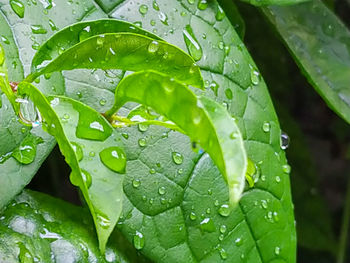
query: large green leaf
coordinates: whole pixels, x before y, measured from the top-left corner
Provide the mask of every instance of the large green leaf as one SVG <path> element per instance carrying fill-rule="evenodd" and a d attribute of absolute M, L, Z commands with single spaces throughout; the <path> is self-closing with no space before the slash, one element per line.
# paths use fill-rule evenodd
<path fill-rule="evenodd" d="M 275 27 L 292 53 L 297 63 L 304 73 L 309 81 L 329 106 L 332 109 L 341 117 L 349 123 L 350 117 L 350 32 L 346 27 L 336 16 L 336 15 L 325 6 L 322 1 L 315 0 L 308 3 L 287 7 L 267 7 L 263 9 L 264 13 Z"/>
<path fill-rule="evenodd" d="M 113 234 L 104 256 L 99 252 L 97 240 L 94 233 L 94 228 L 88 212 L 84 209 L 40 193 L 29 191 L 24 191 L 21 195 L 17 196 L 13 202 L 3 211 L 0 217 L 0 261 L 10 263 L 22 262 L 26 263 L 37 262 L 54 262 L 58 263 L 89 262 L 148 262 L 148 260 L 138 255 L 135 249 L 117 233 Z"/>

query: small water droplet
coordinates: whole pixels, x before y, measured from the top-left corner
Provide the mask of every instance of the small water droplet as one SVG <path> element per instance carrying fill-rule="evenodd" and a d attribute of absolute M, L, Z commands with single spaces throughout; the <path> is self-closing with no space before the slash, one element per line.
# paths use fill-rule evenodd
<path fill-rule="evenodd" d="M 219 96 L 218 95 L 219 84 L 217 82 L 213 81 L 212 81 L 209 86 L 210 89 L 214 92 L 215 96 Z"/>
<path fill-rule="evenodd" d="M 219 5 L 218 4 L 218 9 L 216 15 L 216 20 L 218 21 L 222 21 L 224 19 L 225 15 L 225 14 L 221 6 Z"/>
<path fill-rule="evenodd" d="M 175 164 L 179 165 L 183 163 L 183 158 L 182 154 L 181 154 L 177 152 L 172 152 L 172 158 Z"/>
<path fill-rule="evenodd" d="M 232 90 L 228 88 L 228 89 L 225 90 L 225 96 L 228 98 L 226 99 L 232 100 L 233 96 Z"/>
<path fill-rule="evenodd" d="M 5 53 L 3 48 L 0 44 L 0 66 L 2 66 L 4 64 L 5 60 Z"/>
<path fill-rule="evenodd" d="M 163 24 L 168 26 L 168 18 L 166 14 L 162 12 L 161 11 L 158 15 L 158 16 L 160 20 Z"/>
<path fill-rule="evenodd" d="M 282 166 L 283 172 L 289 174 L 291 171 L 291 167 L 287 164 L 286 164 Z"/>
<path fill-rule="evenodd" d="M 166 191 L 165 187 L 161 187 L 158 189 L 158 193 L 161 195 L 163 195 L 167 192 Z"/>
<path fill-rule="evenodd" d="M 47 32 L 47 30 L 41 25 L 33 25 L 32 24 L 31 29 L 34 34 L 46 34 Z"/>
<path fill-rule="evenodd" d="M 158 3 L 157 4 L 156 0 L 153 0 L 152 6 L 154 10 L 159 11 L 160 9 Z"/>
<path fill-rule="evenodd" d="M 140 138 L 138 141 L 139 146 L 144 147 L 147 145 L 147 142 L 145 138 Z"/>
<path fill-rule="evenodd" d="M 215 230 L 215 226 L 213 220 L 210 218 L 207 218 L 203 219 L 200 223 L 200 228 L 202 231 L 209 232 L 214 232 Z"/>
<path fill-rule="evenodd" d="M 237 246 L 241 246 L 243 243 L 243 239 L 241 238 L 236 238 L 235 241 L 235 245 Z"/>
<path fill-rule="evenodd" d="M 190 214 L 190 219 L 193 221 L 197 218 L 196 214 L 192 211 Z"/>
<path fill-rule="evenodd" d="M 194 4 L 195 2 L 195 0 L 188 0 L 189 5 L 190 4 Z"/>
<path fill-rule="evenodd" d="M 183 31 L 183 35 L 185 43 L 190 54 L 196 62 L 202 58 L 203 52 L 201 47 L 196 38 L 190 25 L 186 25 L 185 29 Z"/>
<path fill-rule="evenodd" d="M 264 121 L 263 126 L 262 128 L 264 132 L 269 132 L 271 128 L 271 126 L 269 122 L 265 122 Z"/>
<path fill-rule="evenodd" d="M 203 10 L 205 10 L 208 6 L 208 1 L 206 0 L 199 0 L 198 5 L 197 4 L 198 9 Z"/>
<path fill-rule="evenodd" d="M 25 13 L 25 7 L 23 3 L 21 1 L 17 0 L 11 0 L 10 3 L 12 10 L 16 13 L 18 17 L 23 18 Z"/>
<path fill-rule="evenodd" d="M 141 250 L 144 246 L 145 242 L 145 239 L 142 233 L 138 231 L 136 231 L 136 235 L 135 233 L 133 240 L 134 246 L 137 250 Z"/>
<path fill-rule="evenodd" d="M 54 31 L 58 30 L 58 29 L 55 24 L 50 18 L 49 20 L 49 25 L 52 31 Z"/>
<path fill-rule="evenodd" d="M 154 53 L 158 51 L 159 47 L 159 42 L 155 41 L 153 41 L 149 44 L 148 48 L 148 52 L 150 53 Z"/>
<path fill-rule="evenodd" d="M 262 208 L 267 209 L 268 205 L 266 200 L 261 200 L 261 204 Z"/>
<path fill-rule="evenodd" d="M 96 215 L 96 220 L 99 226 L 100 226 L 105 229 L 109 228 L 111 223 L 109 218 L 105 215 L 101 213 L 97 212 Z"/>
<path fill-rule="evenodd" d="M 123 138 L 128 139 L 129 138 L 129 134 L 127 133 L 122 133 Z"/>
<path fill-rule="evenodd" d="M 279 255 L 280 253 L 280 249 L 281 251 L 280 247 L 275 247 L 274 251 L 275 255 Z"/>
<path fill-rule="evenodd" d="M 141 122 L 138 126 L 139 131 L 144 132 L 148 130 L 149 126 L 146 124 L 142 124 Z"/>
<path fill-rule="evenodd" d="M 10 44 L 10 42 L 7 37 L 6 37 L 2 35 L 1 37 L 1 41 L 5 44 L 8 44 L 6 45 Z"/>
<path fill-rule="evenodd" d="M 220 231 L 223 235 L 227 230 L 227 229 L 226 225 L 221 225 L 220 227 Z"/>
<path fill-rule="evenodd" d="M 281 133 L 280 142 L 280 146 L 282 150 L 284 150 L 288 148 L 289 147 L 290 139 L 288 135 L 287 133 L 286 135 L 286 133 L 282 131 Z"/>
<path fill-rule="evenodd" d="M 90 174 L 90 173 L 85 170 L 80 170 L 82 171 L 81 175 L 84 182 L 87 188 L 91 188 L 90 187 L 92 183 L 92 178 Z"/>
<path fill-rule="evenodd" d="M 229 205 L 225 204 L 221 205 L 221 206 L 218 211 L 220 215 L 225 217 L 229 216 L 231 211 L 230 210 Z"/>
<path fill-rule="evenodd" d="M 126 155 L 123 149 L 118 147 L 110 147 L 103 150 L 99 153 L 100 158 L 103 164 L 110 169 L 118 173 L 125 173 L 126 163 Z"/>
<path fill-rule="evenodd" d="M 107 99 L 101 99 L 99 102 L 100 105 L 103 106 L 105 105 L 107 101 L 105 100 Z"/>
<path fill-rule="evenodd" d="M 260 76 L 259 72 L 258 72 L 254 69 L 252 67 L 251 74 L 251 81 L 253 85 L 258 85 L 260 80 Z"/>
<path fill-rule="evenodd" d="M 141 181 L 138 179 L 133 179 L 132 182 L 133 187 L 136 188 L 137 188 L 141 185 Z"/>
<path fill-rule="evenodd" d="M 148 10 L 148 6 L 144 4 L 143 4 L 139 7 L 139 11 L 141 15 L 143 15 L 147 14 Z"/>
<path fill-rule="evenodd" d="M 72 142 L 71 141 L 71 145 L 76 155 L 78 161 L 81 161 L 83 158 L 83 152 L 82 148 L 78 143 Z"/>

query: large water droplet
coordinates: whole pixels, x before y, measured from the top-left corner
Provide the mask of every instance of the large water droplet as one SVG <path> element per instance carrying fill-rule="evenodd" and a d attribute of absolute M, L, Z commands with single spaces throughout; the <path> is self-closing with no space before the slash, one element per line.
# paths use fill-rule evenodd
<path fill-rule="evenodd" d="M 150 53 L 154 53 L 158 51 L 159 47 L 159 43 L 157 41 L 153 41 L 149 44 L 148 48 L 148 52 Z"/>
<path fill-rule="evenodd" d="M 172 152 L 172 158 L 175 164 L 179 165 L 182 164 L 183 160 L 183 157 L 181 153 L 176 152 Z"/>
<path fill-rule="evenodd" d="M 118 173 L 125 173 L 126 163 L 126 155 L 123 149 L 118 147 L 110 147 L 105 149 L 99 153 L 101 161 L 102 161 L 104 165 L 113 171 L 117 172 Z"/>
<path fill-rule="evenodd" d="M 132 182 L 133 187 L 136 188 L 137 188 L 141 185 L 141 181 L 138 179 L 133 179 Z"/>
<path fill-rule="evenodd" d="M 25 7 L 23 3 L 21 1 L 17 0 L 11 0 L 10 3 L 12 10 L 21 18 L 25 17 L 24 16 L 25 11 Z"/>
<path fill-rule="evenodd" d="M 207 218 L 203 219 L 200 223 L 200 228 L 202 231 L 209 232 L 214 232 L 215 230 L 215 226 L 213 220 L 210 218 Z"/>
<path fill-rule="evenodd" d="M 135 233 L 133 240 L 134 246 L 137 250 L 141 250 L 144 246 L 145 242 L 145 239 L 142 233 L 138 231 L 136 231 L 136 235 Z"/>
<path fill-rule="evenodd" d="M 231 211 L 230 212 L 230 208 L 229 205 L 225 204 L 221 205 L 221 206 L 218 211 L 220 215 L 225 217 L 229 216 Z"/>
<path fill-rule="evenodd" d="M 47 32 L 47 30 L 41 25 L 33 25 L 32 24 L 31 29 L 34 34 L 46 34 Z"/>
<path fill-rule="evenodd" d="M 199 0 L 198 5 L 197 7 L 199 8 L 197 9 L 204 10 L 208 7 L 208 1 L 206 0 Z"/>
<path fill-rule="evenodd" d="M 284 150 L 288 148 L 289 147 L 290 139 L 288 135 L 287 133 L 286 135 L 286 133 L 282 131 L 281 133 L 280 144 L 282 150 Z"/>
<path fill-rule="evenodd" d="M 224 248 L 220 248 L 219 253 L 220 253 L 220 257 L 224 260 L 227 259 L 227 255 L 228 257 L 227 253 Z"/>
<path fill-rule="evenodd" d="M 165 187 L 161 187 L 158 189 L 158 193 L 161 195 L 163 195 L 167 192 L 166 191 Z"/>
<path fill-rule="evenodd" d="M 221 6 L 218 5 L 218 9 L 216 15 L 216 20 L 218 21 L 222 21 L 224 19 L 225 15 L 225 14 Z"/>
<path fill-rule="evenodd" d="M 13 151 L 12 156 L 19 162 L 23 164 L 29 164 L 33 162 L 36 156 L 36 152 L 37 144 L 44 142 L 41 138 L 33 136 L 31 134 L 26 137 L 25 138 L 17 148 Z"/>
<path fill-rule="evenodd" d="M 113 130 L 111 126 L 100 116 L 97 117 L 89 113 L 85 112 L 81 112 L 79 115 L 79 120 L 76 132 L 76 136 L 79 138 L 86 139 L 101 141 L 105 140 L 112 134 Z"/>
<path fill-rule="evenodd" d="M 203 54 L 202 49 L 196 38 L 190 25 L 186 25 L 185 29 L 183 31 L 183 35 L 185 43 L 190 54 L 193 58 L 193 59 L 197 61 L 201 59 Z"/>
<path fill-rule="evenodd" d="M 91 188 L 90 187 L 92 183 L 92 178 L 90 174 L 90 173 L 85 170 L 81 170 L 82 173 L 81 174 L 83 180 L 87 188 Z"/>

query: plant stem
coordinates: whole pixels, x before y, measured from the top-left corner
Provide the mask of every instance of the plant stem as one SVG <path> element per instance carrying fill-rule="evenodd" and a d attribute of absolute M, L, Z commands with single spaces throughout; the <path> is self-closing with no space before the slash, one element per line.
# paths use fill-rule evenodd
<path fill-rule="evenodd" d="M 344 263 L 346 258 L 346 251 L 349 228 L 350 214 L 350 177 L 348 180 L 346 196 L 342 221 L 340 236 L 338 254 L 337 259 L 337 263 Z"/>

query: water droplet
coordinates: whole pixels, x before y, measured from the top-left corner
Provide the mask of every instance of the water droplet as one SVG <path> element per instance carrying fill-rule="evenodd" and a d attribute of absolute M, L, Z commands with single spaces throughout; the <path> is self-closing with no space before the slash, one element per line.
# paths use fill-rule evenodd
<path fill-rule="evenodd" d="M 85 170 L 82 169 L 81 171 L 82 173 L 81 172 L 82 179 L 84 182 L 87 188 L 91 188 L 90 187 L 92 183 L 92 178 L 90 174 L 90 173 Z"/>
<path fill-rule="evenodd" d="M 129 134 L 127 133 L 122 133 L 123 138 L 128 139 L 129 138 Z"/>
<path fill-rule="evenodd" d="M 221 205 L 221 206 L 218 211 L 220 215 L 225 217 L 229 216 L 231 211 L 230 210 L 229 205 L 225 204 Z"/>
<path fill-rule="evenodd" d="M 72 142 L 71 141 L 71 145 L 76 155 L 78 161 L 81 161 L 83 158 L 83 152 L 82 148 L 78 143 Z"/>
<path fill-rule="evenodd" d="M 2 66 L 4 64 L 5 60 L 5 53 L 3 48 L 0 44 L 0 66 Z"/>
<path fill-rule="evenodd" d="M 138 250 L 142 249 L 144 246 L 145 240 L 143 234 L 140 232 L 136 231 L 136 234 L 135 234 L 133 239 L 134 247 Z"/>
<path fill-rule="evenodd" d="M 147 145 L 146 139 L 144 138 L 142 138 L 138 140 L 138 142 L 139 146 L 144 147 Z"/>
<path fill-rule="evenodd" d="M 49 25 L 52 31 L 54 31 L 58 30 L 58 29 L 55 24 L 50 18 L 49 20 Z"/>
<path fill-rule="evenodd" d="M 143 4 L 139 7 L 139 11 L 141 15 L 143 15 L 147 14 L 148 10 L 148 6 L 144 4 Z"/>
<path fill-rule="evenodd" d="M 3 43 L 8 45 L 9 43 L 10 45 L 10 41 L 8 40 L 9 39 L 4 36 L 1 36 L 1 40 Z"/>
<path fill-rule="evenodd" d="M 267 209 L 268 205 L 266 200 L 261 200 L 261 204 L 262 208 Z"/>
<path fill-rule="evenodd" d="M 110 147 L 103 150 L 99 153 L 100 158 L 104 165 L 113 171 L 117 172 L 118 173 L 125 173 L 126 163 L 126 155 L 123 149 L 118 147 Z"/>
<path fill-rule="evenodd" d="M 260 76 L 259 72 L 255 71 L 257 70 L 252 69 L 251 74 L 251 81 L 253 85 L 258 85 L 260 80 Z"/>
<path fill-rule="evenodd" d="M 283 131 L 281 132 L 280 145 L 281 149 L 284 150 L 288 148 L 289 147 L 290 139 L 288 135 L 284 132 Z"/>
<path fill-rule="evenodd" d="M 106 99 L 101 99 L 99 102 L 100 105 L 103 106 L 106 104 Z"/>
<path fill-rule="evenodd" d="M 281 251 L 280 247 L 275 247 L 274 251 L 275 255 L 279 255 L 280 253 L 280 249 Z"/>
<path fill-rule="evenodd" d="M 159 47 L 159 43 L 157 41 L 153 41 L 149 44 L 148 48 L 148 52 L 150 53 L 154 53 L 158 51 Z"/>
<path fill-rule="evenodd" d="M 209 232 L 214 232 L 215 230 L 215 226 L 213 220 L 210 218 L 207 218 L 203 219 L 200 223 L 200 228 L 202 231 Z"/>
<path fill-rule="evenodd" d="M 220 248 L 219 253 L 220 251 L 220 256 L 223 260 L 227 259 L 227 255 L 228 257 L 227 253 L 224 248 Z"/>
<path fill-rule="evenodd" d="M 105 215 L 99 212 L 97 212 L 96 215 L 96 220 L 99 226 L 100 226 L 105 229 L 109 228 L 111 223 L 109 218 Z"/>
<path fill-rule="evenodd" d="M 218 21 L 222 21 L 224 19 L 225 15 L 225 14 L 221 6 L 219 5 L 218 4 L 218 9 L 216 15 L 216 20 Z"/>
<path fill-rule="evenodd" d="M 227 229 L 226 225 L 221 225 L 220 227 L 220 231 L 223 235 L 227 230 Z"/>
<path fill-rule="evenodd" d="M 11 0 L 10 3 L 12 10 L 19 16 L 17 17 L 23 18 L 24 16 L 25 11 L 25 7 L 23 3 L 21 1 L 15 0 Z"/>
<path fill-rule="evenodd" d="M 133 179 L 132 182 L 133 187 L 136 188 L 137 188 L 141 185 L 141 181 L 138 179 Z"/>
<path fill-rule="evenodd" d="M 158 193 L 161 195 L 163 195 L 167 192 L 166 191 L 165 187 L 161 187 L 158 189 Z"/>
<path fill-rule="evenodd" d="M 160 9 L 158 3 L 157 4 L 156 0 L 153 0 L 152 6 L 154 10 L 159 11 Z"/>
<path fill-rule="evenodd" d="M 41 25 L 33 25 L 32 24 L 31 29 L 34 34 L 46 34 L 47 32 L 47 30 Z"/>
<path fill-rule="evenodd" d="M 142 124 L 141 122 L 138 126 L 139 131 L 143 132 L 147 131 L 149 126 L 146 124 Z"/>
<path fill-rule="evenodd" d="M 211 209 L 209 208 L 207 208 L 206 211 L 207 214 L 210 214 L 211 213 Z"/>
<path fill-rule="evenodd" d="M 172 158 L 175 164 L 179 165 L 182 164 L 183 160 L 183 158 L 182 154 L 181 154 L 177 152 L 172 152 Z"/>
<path fill-rule="evenodd" d="M 18 243 L 18 244 L 20 251 L 18 256 L 19 262 L 24 263 L 33 263 L 34 261 L 33 255 L 30 252 L 25 245 L 21 242 Z"/>
<path fill-rule="evenodd" d="M 225 96 L 228 98 L 226 99 L 232 100 L 233 96 L 232 90 L 228 88 L 228 89 L 225 90 Z"/>
<path fill-rule="evenodd" d="M 188 0 L 189 5 L 190 4 L 194 4 L 195 2 L 195 0 Z"/>
<path fill-rule="evenodd" d="M 197 9 L 204 10 L 208 7 L 208 3 L 207 0 L 199 0 L 198 5 L 197 7 L 199 8 Z"/>
<path fill-rule="evenodd" d="M 190 214 L 190 219 L 193 221 L 197 218 L 196 214 L 192 211 Z"/>
<path fill-rule="evenodd" d="M 279 221 L 279 217 L 277 212 L 275 212 L 277 211 L 273 212 L 273 218 L 275 222 L 278 222 Z"/>
<path fill-rule="evenodd" d="M 219 96 L 218 95 L 219 84 L 214 81 L 210 83 L 209 88 L 214 92 L 215 96 Z"/>
<path fill-rule="evenodd" d="M 23 164 L 29 164 L 33 162 L 36 156 L 36 149 L 37 144 L 44 142 L 41 138 L 33 136 L 34 135 L 29 134 L 28 136 L 24 138 L 20 145 L 12 152 L 12 157 L 13 157 L 19 162 Z"/>
<path fill-rule="evenodd" d="M 166 14 L 162 12 L 161 11 L 158 15 L 158 16 L 160 20 L 163 24 L 168 26 L 168 18 Z"/>
<path fill-rule="evenodd" d="M 283 172 L 284 172 L 288 174 L 291 172 L 291 167 L 287 164 L 286 164 L 282 166 Z"/>
<path fill-rule="evenodd" d="M 149 171 L 150 174 L 155 174 L 156 172 L 157 171 L 153 168 L 152 167 Z"/>
<path fill-rule="evenodd" d="M 190 25 L 186 25 L 185 29 L 183 31 L 183 35 L 185 43 L 190 54 L 196 62 L 202 58 L 203 52 L 201 47 L 194 35 L 193 31 Z"/>
<path fill-rule="evenodd" d="M 262 128 L 264 132 L 269 132 L 271 127 L 270 123 L 269 122 L 265 122 L 264 121 L 263 126 Z"/>
<path fill-rule="evenodd" d="M 79 120 L 76 132 L 76 136 L 79 138 L 86 139 L 101 141 L 105 140 L 112 134 L 113 130 L 111 126 L 109 124 L 103 117 L 99 115 L 97 116 L 93 114 L 90 114 L 86 112 L 83 112 L 79 114 Z"/>
<path fill-rule="evenodd" d="M 241 246 L 243 243 L 243 239 L 241 238 L 236 238 L 235 241 L 235 245 L 237 246 Z"/>
<path fill-rule="evenodd" d="M 230 139 L 234 139 L 238 138 L 239 134 L 236 132 L 232 132 L 230 135 Z"/>

